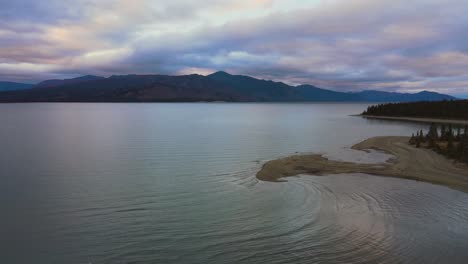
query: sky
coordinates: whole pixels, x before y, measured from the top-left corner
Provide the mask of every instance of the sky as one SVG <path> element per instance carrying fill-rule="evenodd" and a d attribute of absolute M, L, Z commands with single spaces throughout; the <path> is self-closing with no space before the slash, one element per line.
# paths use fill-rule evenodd
<path fill-rule="evenodd" d="M 468 96 L 468 13 L 467 0 L 297 0 L 208 0 L 200 1 L 174 0 L 168 1 L 142 0 L 0 0 L 0 80 L 33 83 L 47 79 L 60 79 L 89 74 L 104 76 L 127 74 L 167 74 L 176 75 L 197 73 L 204 75 L 220 70 L 293 84 L 309 84 L 340 91 L 376 90 L 405 92 L 434 91 L 464 97 Z"/>

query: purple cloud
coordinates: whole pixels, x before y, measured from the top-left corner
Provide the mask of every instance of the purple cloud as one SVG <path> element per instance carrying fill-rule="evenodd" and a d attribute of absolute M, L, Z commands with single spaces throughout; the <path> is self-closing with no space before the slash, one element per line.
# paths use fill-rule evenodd
<path fill-rule="evenodd" d="M 338 90 L 377 89 L 395 91 L 418 91 L 426 89 L 453 94 L 468 94 L 468 38 L 464 37 L 468 22 L 468 7 L 462 0 L 438 1 L 433 0 L 401 1 L 379 1 L 363 0 L 341 1 L 284 1 L 280 0 L 228 1 L 211 0 L 202 2 L 175 0 L 170 2 L 141 0 L 93 1 L 18 0 L 1 4 L 0 13 L 0 79 L 33 82 L 52 77 L 61 78 L 87 74 L 105 75 L 135 73 L 152 73 L 179 74 L 195 72 L 206 73 L 220 69 L 294 84 L 307 83 Z"/>

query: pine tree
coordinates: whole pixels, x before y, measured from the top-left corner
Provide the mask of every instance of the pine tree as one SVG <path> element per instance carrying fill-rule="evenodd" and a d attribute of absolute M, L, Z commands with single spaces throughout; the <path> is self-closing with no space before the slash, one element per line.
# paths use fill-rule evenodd
<path fill-rule="evenodd" d="M 433 138 L 431 135 L 428 139 L 428 147 L 432 149 L 434 148 L 436 143 L 435 142 L 434 136 Z"/>
<path fill-rule="evenodd" d="M 445 140 L 446 139 L 445 135 L 446 137 L 446 129 L 445 124 L 442 124 L 441 127 L 441 134 L 440 138 L 441 140 Z"/>
<path fill-rule="evenodd" d="M 415 144 L 416 148 L 419 148 L 420 146 L 421 140 L 421 136 L 419 131 L 418 130 L 416 136 L 415 140 Z"/>
<path fill-rule="evenodd" d="M 453 133 L 452 124 L 450 124 L 448 125 L 447 134 L 447 139 L 448 141 L 448 137 L 453 136 Z"/>
<path fill-rule="evenodd" d="M 437 125 L 435 123 L 431 123 L 430 130 L 431 135 L 435 141 L 436 139 L 437 141 L 438 136 L 438 132 Z"/>
<path fill-rule="evenodd" d="M 449 133 L 447 139 L 447 149 L 446 151 L 449 156 L 453 156 L 454 152 L 453 135 L 452 133 Z"/>
<path fill-rule="evenodd" d="M 415 144 L 415 136 L 413 132 L 412 135 L 409 141 L 410 146 L 411 145 Z"/>
<path fill-rule="evenodd" d="M 419 135 L 419 140 L 422 144 L 424 142 L 424 138 L 422 129 L 421 128 Z"/>
<path fill-rule="evenodd" d="M 463 153 L 465 148 L 466 142 L 464 138 L 461 138 L 460 142 L 458 143 L 456 153 L 456 157 L 461 160 L 463 156 Z"/>
<path fill-rule="evenodd" d="M 431 124 L 428 131 L 426 135 L 427 140 L 428 139 L 432 136 L 433 130 L 433 123 L 431 123 Z"/>
<path fill-rule="evenodd" d="M 463 150 L 461 156 L 460 160 L 463 162 L 468 163 L 468 142 L 465 142 Z"/>
<path fill-rule="evenodd" d="M 428 137 L 426 137 L 429 143 L 429 148 L 434 148 L 436 143 L 436 141 L 438 138 L 438 134 L 437 127 L 435 123 L 431 123 L 427 136 Z"/>

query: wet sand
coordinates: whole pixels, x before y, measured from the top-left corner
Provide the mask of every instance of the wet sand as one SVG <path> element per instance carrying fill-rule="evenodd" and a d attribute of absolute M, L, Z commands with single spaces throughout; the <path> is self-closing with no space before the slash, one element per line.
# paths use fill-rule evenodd
<path fill-rule="evenodd" d="M 352 149 L 366 151 L 373 149 L 382 151 L 395 156 L 385 163 L 371 164 L 356 163 L 330 160 L 318 154 L 313 154 L 297 155 L 270 161 L 264 164 L 261 170 L 256 175 L 259 180 L 268 181 L 278 181 L 282 178 L 301 174 L 322 175 L 349 173 L 362 173 L 408 179 L 433 183 L 446 186 L 455 189 L 468 192 L 468 165 L 457 163 L 444 157 L 430 150 L 421 148 L 416 148 L 408 144 L 409 137 L 374 137 L 366 140 L 353 146 Z"/>
<path fill-rule="evenodd" d="M 468 125 L 468 120 L 456 120 L 444 119 L 424 118 L 404 117 L 381 116 L 368 115 L 356 115 L 364 118 L 375 119 L 388 120 L 403 121 L 407 121 L 425 123 L 453 124 L 464 125 Z"/>

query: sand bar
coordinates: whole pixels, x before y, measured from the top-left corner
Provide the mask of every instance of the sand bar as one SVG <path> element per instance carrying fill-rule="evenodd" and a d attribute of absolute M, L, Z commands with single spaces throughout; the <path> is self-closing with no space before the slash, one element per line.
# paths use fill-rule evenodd
<path fill-rule="evenodd" d="M 266 162 L 256 176 L 259 180 L 268 181 L 277 181 L 284 177 L 293 176 L 301 174 L 318 175 L 325 175 L 347 173 L 362 173 L 408 179 L 427 182 L 447 186 L 451 188 L 463 191 L 468 193 L 468 166 L 448 159 L 428 149 L 420 148 L 416 148 L 408 144 L 409 137 L 374 137 L 366 140 L 353 146 L 353 149 L 365 151 L 370 149 L 374 149 L 386 152 L 395 157 L 385 163 L 371 164 L 367 164 L 348 162 L 330 160 L 318 154 L 296 155 Z"/>
<path fill-rule="evenodd" d="M 389 120 L 402 121 L 407 121 L 425 123 L 436 123 L 443 124 L 441 123 L 449 124 L 468 125 L 468 120 L 463 120 L 443 119 L 425 118 L 405 117 L 399 117 L 385 116 L 365 115 L 356 115 L 364 118 L 373 119 Z"/>

